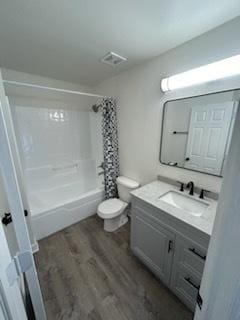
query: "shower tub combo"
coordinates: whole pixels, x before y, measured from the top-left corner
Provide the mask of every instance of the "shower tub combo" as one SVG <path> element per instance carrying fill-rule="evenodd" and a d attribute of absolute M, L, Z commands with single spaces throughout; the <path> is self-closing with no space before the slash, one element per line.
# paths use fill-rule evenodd
<path fill-rule="evenodd" d="M 27 105 L 13 104 L 12 111 L 23 175 L 24 179 L 25 191 L 28 201 L 34 233 L 37 240 L 44 238 L 97 212 L 97 208 L 103 197 L 103 175 L 99 176 L 99 164 L 103 161 L 101 127 L 101 115 L 93 112 L 91 108 L 85 109 L 71 107 L 61 108 L 51 108 L 46 106 L 47 102 L 37 101 L 37 105 L 31 106 L 33 102 L 26 99 L 20 103 Z M 85 99 L 83 105 L 87 104 Z M 42 108 L 41 103 L 44 103 Z"/>
<path fill-rule="evenodd" d="M 32 217 L 32 223 L 35 234 L 37 240 L 41 239 L 96 213 L 99 204 L 103 198 L 103 189 L 101 181 L 97 181 L 96 176 L 96 170 L 95 161 L 83 161 L 54 168 L 46 167 L 39 169 L 29 170 L 26 174 L 29 188 L 28 195 L 28 199 Z"/>

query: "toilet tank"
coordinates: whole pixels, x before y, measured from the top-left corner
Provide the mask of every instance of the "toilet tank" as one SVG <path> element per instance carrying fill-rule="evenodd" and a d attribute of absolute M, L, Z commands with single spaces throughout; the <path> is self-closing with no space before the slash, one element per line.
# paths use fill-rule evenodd
<path fill-rule="evenodd" d="M 126 177 L 121 176 L 117 178 L 117 183 L 119 198 L 125 202 L 129 203 L 131 201 L 131 197 L 130 192 L 139 187 L 139 183 Z"/>

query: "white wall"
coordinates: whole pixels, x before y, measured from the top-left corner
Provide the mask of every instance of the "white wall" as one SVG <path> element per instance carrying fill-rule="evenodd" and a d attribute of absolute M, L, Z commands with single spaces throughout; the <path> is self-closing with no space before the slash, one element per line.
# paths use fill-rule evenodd
<path fill-rule="evenodd" d="M 119 133 L 120 161 L 120 166 L 121 174 L 125 175 L 143 183 L 156 179 L 157 174 L 161 174 L 175 179 L 184 181 L 193 180 L 200 186 L 204 187 L 213 191 L 219 191 L 221 186 L 221 178 L 211 176 L 181 169 L 168 167 L 160 164 L 159 159 L 160 134 L 161 130 L 162 106 L 161 100 L 164 96 L 160 89 L 160 80 L 165 77 L 174 74 L 233 55 L 239 54 L 239 41 L 240 17 L 213 30 L 147 62 L 104 82 L 95 88 L 97 93 L 113 96 L 117 97 L 118 109 Z"/>

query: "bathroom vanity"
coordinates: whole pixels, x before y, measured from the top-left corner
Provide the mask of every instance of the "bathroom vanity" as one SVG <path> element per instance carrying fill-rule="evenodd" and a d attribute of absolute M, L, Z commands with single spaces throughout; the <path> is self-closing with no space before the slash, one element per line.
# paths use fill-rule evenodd
<path fill-rule="evenodd" d="M 190 196 L 187 191 L 181 192 L 176 186 L 160 181 L 155 181 L 132 192 L 131 238 L 131 248 L 135 255 L 156 274 L 156 276 L 176 294 L 191 310 L 195 310 L 197 296 L 200 285 L 208 248 L 216 211 L 217 202 L 211 198 L 200 199 L 198 194 Z"/>

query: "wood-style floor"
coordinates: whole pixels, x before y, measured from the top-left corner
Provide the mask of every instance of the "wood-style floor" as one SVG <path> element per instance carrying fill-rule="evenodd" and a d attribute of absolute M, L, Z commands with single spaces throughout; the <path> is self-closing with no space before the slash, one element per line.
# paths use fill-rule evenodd
<path fill-rule="evenodd" d="M 45 304 L 48 320 L 86 319 L 91 320 L 188 320 L 193 317 L 191 312 L 131 253 L 129 245 L 129 223 L 114 233 L 106 233 L 103 229 L 103 222 L 96 215 L 51 236 L 39 242 L 40 250 L 35 256 L 39 276 Z"/>

